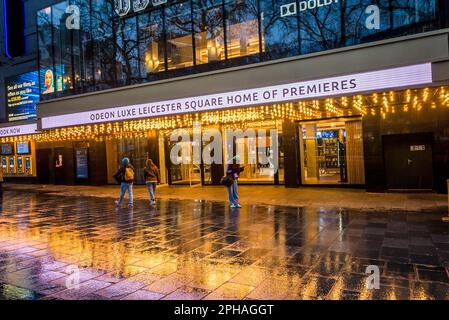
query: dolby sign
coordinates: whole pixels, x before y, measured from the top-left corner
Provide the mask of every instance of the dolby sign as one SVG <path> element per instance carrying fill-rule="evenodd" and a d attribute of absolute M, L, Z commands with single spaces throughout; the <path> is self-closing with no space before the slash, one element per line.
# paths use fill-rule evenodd
<path fill-rule="evenodd" d="M 148 7 L 150 3 L 154 6 L 158 6 L 167 3 L 167 0 L 114 0 L 114 5 L 116 13 L 120 16 L 125 16 L 131 12 L 131 11 L 135 12 L 139 12 L 144 10 Z"/>

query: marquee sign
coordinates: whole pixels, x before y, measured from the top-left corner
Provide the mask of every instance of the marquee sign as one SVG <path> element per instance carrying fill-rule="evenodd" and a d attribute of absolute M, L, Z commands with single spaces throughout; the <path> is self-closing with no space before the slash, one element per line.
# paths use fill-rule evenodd
<path fill-rule="evenodd" d="M 37 123 L 34 123 L 30 124 L 20 125 L 4 127 L 0 127 L 0 138 L 7 137 L 18 136 L 25 135 L 29 135 L 37 133 Z"/>
<path fill-rule="evenodd" d="M 431 63 L 423 64 L 362 73 L 287 84 L 201 96 L 155 102 L 104 109 L 42 118 L 42 129 L 47 129 L 71 126 L 138 119 L 163 116 L 211 111 L 229 108 L 251 106 L 301 100 L 322 98 L 332 96 L 344 95 L 406 87 L 428 84 L 432 83 L 432 70 Z"/>
<path fill-rule="evenodd" d="M 145 10 L 151 2 L 153 6 L 158 6 L 167 3 L 167 0 L 114 0 L 114 5 L 116 13 L 120 16 L 125 16 L 133 9 L 134 12 L 139 12 Z"/>

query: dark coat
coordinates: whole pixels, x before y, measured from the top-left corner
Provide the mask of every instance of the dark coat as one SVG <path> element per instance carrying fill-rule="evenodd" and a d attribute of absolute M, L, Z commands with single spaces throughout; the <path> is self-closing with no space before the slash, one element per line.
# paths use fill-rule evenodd
<path fill-rule="evenodd" d="M 239 164 L 232 163 L 227 165 L 226 174 L 233 177 L 234 179 L 238 179 L 240 173 L 244 171 L 244 168 L 239 165 L 241 164 Z"/>

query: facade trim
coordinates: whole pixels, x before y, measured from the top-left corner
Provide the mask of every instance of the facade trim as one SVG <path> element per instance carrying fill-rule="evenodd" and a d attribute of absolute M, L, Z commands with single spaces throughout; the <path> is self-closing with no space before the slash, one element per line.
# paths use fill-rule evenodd
<path fill-rule="evenodd" d="M 301 100 L 382 90 L 430 84 L 432 83 L 432 63 L 423 64 L 382 70 L 337 77 L 265 87 L 194 97 L 134 105 L 77 113 L 46 117 L 41 118 L 42 129 L 49 129 L 81 125 L 129 120 L 201 112 L 214 111 L 223 109 Z"/>

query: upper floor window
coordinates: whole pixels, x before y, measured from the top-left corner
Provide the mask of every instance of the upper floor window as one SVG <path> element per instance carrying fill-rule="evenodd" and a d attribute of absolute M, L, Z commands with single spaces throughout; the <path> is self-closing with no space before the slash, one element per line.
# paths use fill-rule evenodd
<path fill-rule="evenodd" d="M 165 9 L 166 17 L 165 29 L 166 31 L 167 63 L 168 70 L 175 69 L 179 69 L 193 66 L 193 38 L 192 33 L 193 27 L 192 22 L 191 1 L 183 1 L 185 2 L 176 3 L 169 6 Z"/>
<path fill-rule="evenodd" d="M 223 5 L 222 0 L 193 0 L 193 14 L 194 30 L 196 62 L 197 65 L 211 63 L 217 61 L 225 60 L 226 56 L 225 48 L 224 19 Z"/>
<path fill-rule="evenodd" d="M 141 77 L 145 79 L 150 78 L 152 74 L 158 73 L 166 70 L 165 57 L 165 46 L 163 28 L 163 17 L 161 8 L 147 13 L 142 14 L 138 16 L 138 27 L 140 66 Z"/>
<path fill-rule="evenodd" d="M 37 16 L 41 94 L 43 99 L 63 95 L 129 85 L 226 67 L 316 52 L 446 27 L 439 19 L 439 0 L 335 0 L 331 1 L 297 0 L 170 0 L 165 4 L 153 6 L 150 1 L 114 0 L 66 0 L 36 12 Z"/>

